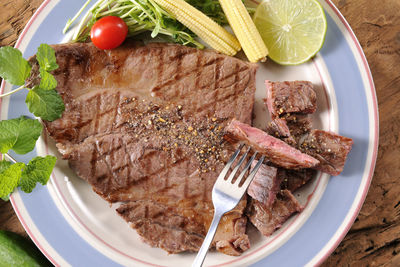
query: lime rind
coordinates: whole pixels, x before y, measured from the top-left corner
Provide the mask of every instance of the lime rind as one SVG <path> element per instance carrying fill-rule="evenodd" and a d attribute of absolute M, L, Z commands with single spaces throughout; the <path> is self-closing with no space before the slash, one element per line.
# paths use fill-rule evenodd
<path fill-rule="evenodd" d="M 253 18 L 255 23 L 269 50 L 269 58 L 281 65 L 298 65 L 308 61 L 318 53 L 322 47 L 326 37 L 327 27 L 326 15 L 320 3 L 315 0 L 265 0 L 258 6 Z M 292 8 L 301 4 L 303 4 L 302 8 Z M 311 29 L 311 32 L 307 31 Z"/>

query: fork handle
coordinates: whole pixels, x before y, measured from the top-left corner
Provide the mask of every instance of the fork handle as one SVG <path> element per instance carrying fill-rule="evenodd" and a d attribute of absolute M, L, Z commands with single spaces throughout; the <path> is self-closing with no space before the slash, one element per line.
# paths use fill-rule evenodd
<path fill-rule="evenodd" d="M 206 236 L 200 249 L 193 263 L 192 262 L 192 267 L 201 267 L 203 263 L 209 248 L 214 237 L 219 223 L 224 213 L 215 210 L 214 216 L 211 224 Z"/>

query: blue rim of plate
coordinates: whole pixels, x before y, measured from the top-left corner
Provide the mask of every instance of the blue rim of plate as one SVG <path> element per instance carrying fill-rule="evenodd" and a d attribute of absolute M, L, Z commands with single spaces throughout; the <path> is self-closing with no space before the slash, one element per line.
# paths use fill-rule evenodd
<path fill-rule="evenodd" d="M 352 137 L 355 142 L 342 175 L 329 180 L 328 186 L 314 211 L 301 228 L 285 243 L 267 257 L 257 262 L 253 266 L 288 266 L 319 265 L 331 254 L 345 236 L 356 218 L 368 191 L 374 171 L 378 147 L 378 136 L 379 130 L 377 100 L 372 76 L 366 58 L 358 41 L 348 23 L 330 0 L 321 1 L 325 11 L 328 23 L 328 30 L 325 44 L 319 54 L 323 59 L 331 77 L 335 90 L 339 116 L 339 134 Z M 17 215 L 25 229 L 35 243 L 51 262 L 57 266 L 68 264 L 75 266 L 97 265 L 102 266 L 120 265 L 94 248 L 78 235 L 66 221 L 54 203 L 46 187 L 38 186 L 31 195 L 16 191 L 10 198 Z M 61 34 L 60 25 L 50 22 L 60 20 L 63 25 L 70 13 L 65 11 L 72 7 L 79 8 L 82 3 L 77 1 L 45 0 L 32 17 L 22 32 L 15 46 L 23 51 L 25 56 L 34 54 L 34 50 L 43 40 L 57 42 Z M 14 118 L 24 114 L 31 116 L 25 107 L 23 95 L 11 96 L 8 107 L 0 109 L 0 113 L 7 108 L 8 118 Z M 24 156 L 15 156 L 18 160 L 26 162 L 37 153 L 34 151 Z M 0 91 L 2 93 L 6 84 L 3 81 Z M 223 264 L 234 263 L 235 260 Z M 14 109 L 8 109 L 12 104 Z M 0 108 L 4 102 L 0 101 Z"/>

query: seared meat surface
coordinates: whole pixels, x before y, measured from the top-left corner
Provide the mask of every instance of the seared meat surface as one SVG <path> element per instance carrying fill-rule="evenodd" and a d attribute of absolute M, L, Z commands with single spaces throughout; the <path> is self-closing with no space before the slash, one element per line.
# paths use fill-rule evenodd
<path fill-rule="evenodd" d="M 307 81 L 294 81 L 276 82 L 272 82 L 267 80 L 265 83 L 267 91 L 266 106 L 267 104 L 270 114 L 277 117 L 284 114 L 293 113 L 314 113 L 317 107 L 316 102 L 317 99 L 315 91 L 313 90 L 313 86 L 311 82 Z"/>
<path fill-rule="evenodd" d="M 304 81 L 294 81 L 276 82 L 266 81 L 266 88 L 267 96 L 265 103 L 271 116 L 272 121 L 268 127 L 267 132 L 274 136 L 299 149 L 304 153 L 315 158 L 321 162 L 314 168 L 331 175 L 338 175 L 342 172 L 348 154 L 352 148 L 353 140 L 333 133 L 320 130 L 312 130 L 312 123 L 309 114 L 315 112 L 316 108 L 316 94 L 311 83 Z M 285 179 L 292 179 L 293 181 L 288 182 L 287 187 L 292 188 L 298 183 L 307 182 L 309 175 L 294 175 L 292 171 Z"/>
<path fill-rule="evenodd" d="M 94 191 L 110 202 L 126 202 L 116 210 L 150 245 L 160 247 L 171 253 L 198 250 L 205 235 L 213 215 L 211 192 L 214 182 L 230 155 L 232 148 L 223 138 L 223 130 L 230 119 L 235 118 L 244 123 L 251 123 L 251 114 L 254 101 L 256 65 L 210 51 L 177 45 L 156 43 L 142 45 L 127 41 L 122 47 L 108 51 L 99 50 L 89 43 L 79 44 L 63 44 L 54 46 L 59 67 L 54 73 L 58 83 L 57 90 L 63 98 L 66 108 L 63 117 L 53 122 L 45 122 L 46 130 L 56 142 L 59 150 L 77 174 L 92 185 Z M 212 245 L 225 254 L 236 255 L 249 248 L 249 241 L 245 232 L 247 218 L 242 214 L 247 203 L 244 199 L 237 208 L 225 216 Z M 33 57 L 30 64 L 37 64 Z"/>
<path fill-rule="evenodd" d="M 265 103 L 269 111 L 272 120 L 267 129 L 267 132 L 276 137 L 281 139 L 292 146 L 296 146 L 299 140 L 312 129 L 311 117 L 307 114 L 314 113 L 317 107 L 316 102 L 316 95 L 311 82 L 305 81 L 294 81 L 276 82 L 266 81 L 266 86 L 267 98 L 265 99 Z"/>
<path fill-rule="evenodd" d="M 317 171 L 313 169 L 288 170 L 288 169 L 279 168 L 277 174 L 278 178 L 282 181 L 280 187 L 281 185 L 281 189 L 286 189 L 292 192 L 296 191 L 296 190 L 304 185 L 314 177 L 315 177 Z"/>
<path fill-rule="evenodd" d="M 320 164 L 316 166 L 316 170 L 317 169 L 334 176 L 339 175 L 343 170 L 348 154 L 351 150 L 353 143 L 353 139 L 349 138 L 338 135 L 334 133 L 321 130 L 312 130 L 305 140 L 300 144 L 299 143 L 299 148 L 305 153 L 311 155 L 319 160 Z"/>
<path fill-rule="evenodd" d="M 277 196 L 277 198 L 272 206 L 266 205 L 256 200 L 252 199 L 250 204 L 248 208 L 247 214 L 251 222 L 262 234 L 266 236 L 270 236 L 275 230 L 279 229 L 286 220 L 293 214 L 297 212 L 301 212 L 303 208 L 290 191 L 286 190 L 282 190 Z"/>

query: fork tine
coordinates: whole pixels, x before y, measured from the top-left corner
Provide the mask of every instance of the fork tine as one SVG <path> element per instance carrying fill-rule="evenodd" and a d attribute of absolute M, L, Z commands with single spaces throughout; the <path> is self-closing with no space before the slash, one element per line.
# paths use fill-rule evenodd
<path fill-rule="evenodd" d="M 261 166 L 265 158 L 265 156 L 262 156 L 259 160 L 256 165 L 251 172 L 247 178 L 244 182 L 242 186 L 242 188 L 246 189 L 249 185 L 253 179 L 256 174 L 258 170 Z"/>
<path fill-rule="evenodd" d="M 227 180 L 227 182 L 231 183 L 233 179 L 239 168 L 242 164 L 246 158 L 246 157 L 249 152 L 251 148 L 249 147 L 242 157 L 241 157 L 239 161 L 235 167 L 232 171 L 230 175 Z"/>
<path fill-rule="evenodd" d="M 239 147 L 232 156 L 227 163 L 219 175 L 217 179 L 217 180 L 224 179 L 227 173 L 235 160 L 239 154 L 244 145 L 245 144 L 241 144 Z"/>
<path fill-rule="evenodd" d="M 240 183 L 243 177 L 246 173 L 249 168 L 250 168 L 252 162 L 255 158 L 257 154 L 257 153 L 256 151 L 247 163 L 237 179 L 234 184 L 238 186 Z"/>

